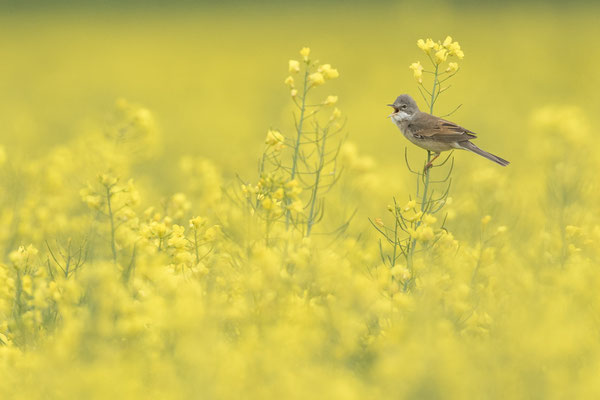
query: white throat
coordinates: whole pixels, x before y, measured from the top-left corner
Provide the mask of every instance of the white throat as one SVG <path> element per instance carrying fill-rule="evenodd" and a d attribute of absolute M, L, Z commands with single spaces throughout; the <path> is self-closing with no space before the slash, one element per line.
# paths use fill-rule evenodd
<path fill-rule="evenodd" d="M 392 114 L 391 117 L 394 121 L 395 122 L 402 122 L 407 120 L 411 118 L 411 115 L 403 111 L 399 111 L 399 112 Z"/>

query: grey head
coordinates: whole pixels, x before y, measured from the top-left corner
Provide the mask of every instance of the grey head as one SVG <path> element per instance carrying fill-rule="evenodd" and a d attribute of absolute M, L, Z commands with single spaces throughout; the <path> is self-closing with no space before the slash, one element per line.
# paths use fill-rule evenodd
<path fill-rule="evenodd" d="M 393 107 L 394 111 L 393 115 L 401 113 L 406 115 L 411 116 L 420 110 L 419 109 L 416 103 L 412 97 L 407 94 L 402 94 L 395 100 L 393 104 L 389 104 L 387 105 Z"/>

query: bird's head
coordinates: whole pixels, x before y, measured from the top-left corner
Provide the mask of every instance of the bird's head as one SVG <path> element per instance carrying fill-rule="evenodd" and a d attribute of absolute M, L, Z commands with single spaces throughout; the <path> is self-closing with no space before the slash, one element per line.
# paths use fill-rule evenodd
<path fill-rule="evenodd" d="M 402 121 L 411 118 L 419 109 L 416 103 L 412 97 L 406 94 L 402 94 L 395 100 L 393 104 L 389 104 L 387 105 L 393 108 L 394 112 L 388 116 L 392 118 L 395 121 Z"/>

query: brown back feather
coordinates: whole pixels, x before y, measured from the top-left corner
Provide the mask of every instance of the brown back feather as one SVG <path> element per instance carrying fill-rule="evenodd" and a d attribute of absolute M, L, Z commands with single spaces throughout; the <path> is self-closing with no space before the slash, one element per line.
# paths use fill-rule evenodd
<path fill-rule="evenodd" d="M 476 134 L 473 132 L 454 123 L 432 115 L 422 112 L 417 112 L 408 125 L 408 128 L 416 135 L 418 135 L 442 142 L 464 141 L 476 138 Z"/>

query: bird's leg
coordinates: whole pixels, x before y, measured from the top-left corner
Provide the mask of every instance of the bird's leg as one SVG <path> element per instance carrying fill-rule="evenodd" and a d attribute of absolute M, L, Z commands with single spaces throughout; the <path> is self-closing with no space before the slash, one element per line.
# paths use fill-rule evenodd
<path fill-rule="evenodd" d="M 428 169 L 432 167 L 433 162 L 439 157 L 441 153 L 438 152 L 425 166 L 424 169 L 424 173 L 427 172 Z"/>

